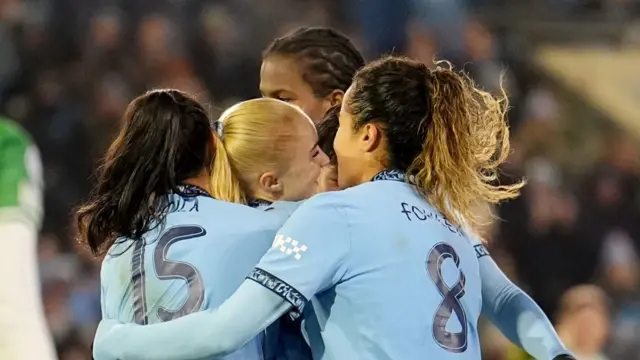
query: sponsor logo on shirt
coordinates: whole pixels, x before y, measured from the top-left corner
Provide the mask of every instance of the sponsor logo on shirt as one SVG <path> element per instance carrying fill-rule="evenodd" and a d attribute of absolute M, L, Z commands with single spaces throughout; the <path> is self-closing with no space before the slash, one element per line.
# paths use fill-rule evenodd
<path fill-rule="evenodd" d="M 293 255 L 296 260 L 301 260 L 303 253 L 307 251 L 308 247 L 304 244 L 302 244 L 298 241 L 289 237 L 285 237 L 284 235 L 278 234 L 275 239 L 273 243 L 272 248 L 276 248 L 287 255 Z"/>

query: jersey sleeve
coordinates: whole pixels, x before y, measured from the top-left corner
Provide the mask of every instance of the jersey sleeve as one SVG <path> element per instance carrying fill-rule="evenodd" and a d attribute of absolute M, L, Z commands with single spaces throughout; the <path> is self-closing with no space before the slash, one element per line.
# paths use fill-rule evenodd
<path fill-rule="evenodd" d="M 269 289 L 290 303 L 297 314 L 301 313 L 305 303 L 315 294 L 329 288 L 340 280 L 346 271 L 345 261 L 350 249 L 350 237 L 347 216 L 337 199 L 340 193 L 334 192 L 315 196 L 302 205 L 293 214 L 278 232 L 272 245 L 248 278 Z"/>
<path fill-rule="evenodd" d="M 226 355 L 238 349 L 262 331 L 290 309 L 291 305 L 280 297 L 249 280 L 245 280 L 238 290 L 218 308 L 198 312 L 167 322 L 148 325 L 124 324 L 114 320 L 103 319 L 99 325 L 94 339 L 93 354 L 95 360 L 152 360 L 199 359 Z"/>
<path fill-rule="evenodd" d="M 524 292 L 507 278 L 494 261 L 485 247 L 480 241 L 474 240 L 474 250 L 478 258 L 482 288 L 483 313 L 511 342 L 524 350 L 530 355 L 537 359 L 551 359 L 559 355 L 570 354 L 562 343 L 549 320 L 539 306 Z"/>
<path fill-rule="evenodd" d="M 43 189 L 42 164 L 38 150 L 31 142 L 28 136 L 16 127 L 6 125 L 0 127 L 2 134 L 0 138 L 0 221 L 21 221 L 39 227 L 42 219 L 42 193 Z"/>

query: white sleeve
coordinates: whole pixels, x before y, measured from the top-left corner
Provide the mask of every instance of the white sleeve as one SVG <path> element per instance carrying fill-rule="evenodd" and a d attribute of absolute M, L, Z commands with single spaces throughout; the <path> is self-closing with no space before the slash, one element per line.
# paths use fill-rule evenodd
<path fill-rule="evenodd" d="M 218 308 L 194 313 L 168 322 L 149 325 L 123 324 L 113 320 L 102 320 L 96 333 L 93 350 L 94 360 L 173 360 L 177 359 L 186 360 L 226 355 L 240 348 L 281 316 L 292 308 L 291 304 L 271 291 L 251 280 L 245 280 L 236 292 Z"/>
<path fill-rule="evenodd" d="M 2 248 L 0 255 L 0 273 L 10 275 L 2 277 L 0 299 L 0 359 L 51 360 L 56 359 L 54 348 L 48 330 L 43 311 L 38 272 L 38 266 L 36 252 L 37 232 L 36 225 L 25 221 L 7 219 L 0 222 L 0 229 Z"/>

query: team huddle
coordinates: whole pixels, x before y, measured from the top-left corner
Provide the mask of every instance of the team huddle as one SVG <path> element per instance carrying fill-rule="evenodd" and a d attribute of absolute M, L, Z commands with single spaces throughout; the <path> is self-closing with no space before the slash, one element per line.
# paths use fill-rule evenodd
<path fill-rule="evenodd" d="M 239 102 L 213 121 L 201 103 L 179 90 L 153 90 L 133 100 L 126 111 L 122 129 L 104 156 L 91 197 L 77 212 L 79 235 L 96 255 L 105 255 L 101 271 L 102 317 L 92 349 L 96 360 L 171 359 L 397 359 L 480 360 L 481 353 L 477 322 L 480 315 L 486 315 L 508 339 L 537 359 L 573 359 L 539 306 L 502 274 L 474 232 L 479 223 L 473 209 L 516 197 L 523 184 L 496 185 L 498 169 L 509 153 L 509 134 L 505 119 L 507 100 L 477 89 L 471 80 L 443 61 L 434 68 L 402 57 L 385 57 L 367 64 L 348 38 L 328 28 L 303 28 L 274 41 L 264 52 L 259 85 L 264 98 Z"/>

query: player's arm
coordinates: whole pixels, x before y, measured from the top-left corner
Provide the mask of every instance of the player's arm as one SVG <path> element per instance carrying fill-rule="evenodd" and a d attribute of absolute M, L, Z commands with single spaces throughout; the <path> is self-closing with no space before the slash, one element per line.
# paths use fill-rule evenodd
<path fill-rule="evenodd" d="M 36 247 L 42 212 L 42 192 L 41 163 L 37 149 L 30 143 L 30 139 L 16 127 L 0 120 L 0 242 L 3 250 L 0 254 L 0 273 L 11 275 L 3 277 L 0 298 L 0 309 L 11 309 L 0 316 L 0 358 L 11 358 L 47 360 L 54 359 L 55 355 L 42 308 L 36 252 Z"/>
<path fill-rule="evenodd" d="M 121 359 L 132 360 L 141 359 L 152 360 L 199 359 L 213 355 L 220 356 L 228 354 L 239 348 L 253 338 L 265 328 L 291 309 L 292 305 L 272 292 L 250 280 L 246 280 L 234 294 L 218 308 L 195 313 L 164 323 L 143 326 L 132 324 L 123 324 L 113 320 L 104 319 L 100 323 L 93 343 L 93 355 L 95 360 L 117 360 Z"/>
<path fill-rule="evenodd" d="M 487 316 L 491 321 L 510 341 L 524 350 L 535 359 L 555 359 L 560 355 L 567 355 L 571 354 L 562 343 L 549 320 L 539 306 L 525 293 L 508 279 L 489 255 L 482 244 L 476 244 L 475 248 L 478 256 L 482 286 L 483 314 Z"/>
<path fill-rule="evenodd" d="M 324 199 L 325 195 L 320 199 L 313 199 L 301 206 L 284 225 L 271 248 L 237 291 L 217 309 L 191 314 L 179 319 L 165 323 L 142 326 L 131 324 L 121 324 L 103 319 L 99 327 L 94 344 L 94 355 L 97 360 L 124 359 L 196 359 L 227 354 L 239 348 L 289 310 L 300 313 L 308 299 L 316 293 L 328 288 L 341 279 L 344 271 L 343 263 L 350 247 L 347 227 L 344 215 Z"/>

